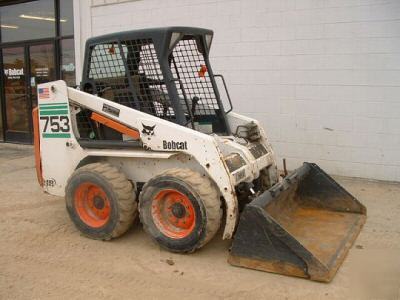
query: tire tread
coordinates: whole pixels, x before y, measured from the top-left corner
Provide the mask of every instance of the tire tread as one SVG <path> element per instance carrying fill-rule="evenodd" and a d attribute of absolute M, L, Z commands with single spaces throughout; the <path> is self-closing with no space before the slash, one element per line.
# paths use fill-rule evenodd
<path fill-rule="evenodd" d="M 139 202 L 141 202 L 142 197 L 147 189 L 151 187 L 153 181 L 160 177 L 164 177 L 166 176 L 173 177 L 189 185 L 198 195 L 204 205 L 206 214 L 206 233 L 203 239 L 197 244 L 195 248 L 188 252 L 193 252 L 208 243 L 216 234 L 220 226 L 223 212 L 221 206 L 220 196 L 216 186 L 209 178 L 189 169 L 176 168 L 172 168 L 161 173 L 150 180 L 144 185 L 142 191 L 139 196 Z M 144 228 L 146 232 L 150 233 L 150 231 L 144 223 Z"/>
<path fill-rule="evenodd" d="M 111 185 L 114 193 L 116 194 L 119 213 L 119 220 L 111 233 L 106 236 L 103 240 L 110 240 L 120 236 L 129 229 L 136 217 L 137 213 L 137 209 L 136 194 L 133 189 L 132 183 L 126 178 L 126 176 L 115 167 L 108 163 L 100 162 L 95 162 L 97 163 L 88 164 L 76 170 L 67 183 L 68 186 L 72 177 L 78 176 L 83 173 L 89 172 L 94 173 L 103 178 Z"/>

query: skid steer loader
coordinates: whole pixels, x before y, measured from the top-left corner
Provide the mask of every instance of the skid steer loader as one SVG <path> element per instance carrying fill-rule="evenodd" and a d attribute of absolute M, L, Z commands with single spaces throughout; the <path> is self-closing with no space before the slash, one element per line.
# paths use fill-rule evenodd
<path fill-rule="evenodd" d="M 92 38 L 87 41 L 81 86 L 79 90 L 67 87 L 63 80 L 38 85 L 38 107 L 33 110 L 36 167 L 38 180 L 44 191 L 51 194 L 65 197 L 67 210 L 72 221 L 83 234 L 93 239 L 108 240 L 119 236 L 126 232 L 138 214 L 146 232 L 161 246 L 173 252 L 188 253 L 200 248 L 212 239 L 223 221 L 223 239 L 233 238 L 229 261 L 233 265 L 308 278 L 320 281 L 330 281 L 356 238 L 366 218 L 366 208 L 315 164 L 306 163 L 282 180 L 279 180 L 274 153 L 263 129 L 258 121 L 233 112 L 229 95 L 223 75 L 213 74 L 208 57 L 214 32 L 206 29 L 183 27 L 169 27 L 124 32 Z M 223 86 L 224 97 L 221 97 L 218 86 Z"/>

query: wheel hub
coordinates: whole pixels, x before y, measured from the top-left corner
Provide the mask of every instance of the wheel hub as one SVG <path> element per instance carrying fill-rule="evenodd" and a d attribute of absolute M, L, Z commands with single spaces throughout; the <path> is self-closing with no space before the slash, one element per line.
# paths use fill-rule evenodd
<path fill-rule="evenodd" d="M 186 194 L 174 189 L 163 189 L 153 199 L 151 212 L 153 220 L 158 229 L 164 234 L 169 237 L 175 239 L 185 238 L 191 234 L 195 228 L 196 222 L 195 208 Z"/>
<path fill-rule="evenodd" d="M 104 208 L 105 204 L 104 199 L 98 196 L 95 196 L 93 202 L 95 208 L 100 210 Z"/>
<path fill-rule="evenodd" d="M 80 218 L 86 225 L 90 227 L 97 228 L 104 226 L 108 222 L 110 218 L 111 206 L 110 202 L 105 192 L 102 187 L 95 184 L 91 182 L 84 182 L 78 186 L 75 192 L 74 198 L 76 211 Z"/>
<path fill-rule="evenodd" d="M 177 218 L 183 218 L 186 214 L 186 210 L 184 206 L 180 203 L 174 203 L 171 208 L 172 214 Z"/>

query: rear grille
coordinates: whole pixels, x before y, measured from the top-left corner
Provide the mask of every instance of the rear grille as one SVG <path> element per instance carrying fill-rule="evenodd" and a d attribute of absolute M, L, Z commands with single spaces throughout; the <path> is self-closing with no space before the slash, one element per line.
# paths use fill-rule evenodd
<path fill-rule="evenodd" d="M 249 148 L 249 150 L 252 154 L 255 159 L 257 159 L 267 154 L 268 152 L 266 148 L 261 144 L 259 143 L 257 143 L 255 144 Z"/>

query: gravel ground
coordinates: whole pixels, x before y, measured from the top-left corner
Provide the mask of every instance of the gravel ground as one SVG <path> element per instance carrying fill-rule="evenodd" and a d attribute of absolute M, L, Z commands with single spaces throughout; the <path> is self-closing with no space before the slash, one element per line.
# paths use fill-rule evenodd
<path fill-rule="evenodd" d="M 193 299 L 290 299 L 400 299 L 400 183 L 376 182 L 350 178 L 336 178 L 339 182 L 360 200 L 368 209 L 367 223 L 333 281 L 327 284 L 240 268 L 230 266 L 226 261 L 230 242 L 221 240 L 221 233 L 203 249 L 193 254 L 185 255 L 172 254 L 161 249 L 147 237 L 138 223 L 121 238 L 108 242 L 94 241 L 81 236 L 68 218 L 63 199 L 42 193 L 36 181 L 32 147 L 0 144 L 0 299 L 170 299 L 183 297 Z"/>

